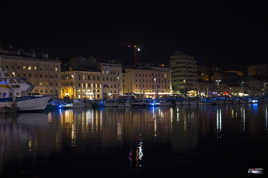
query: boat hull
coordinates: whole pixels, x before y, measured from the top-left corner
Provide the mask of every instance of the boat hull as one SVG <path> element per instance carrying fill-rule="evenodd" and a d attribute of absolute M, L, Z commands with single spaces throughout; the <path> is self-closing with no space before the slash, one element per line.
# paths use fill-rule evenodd
<path fill-rule="evenodd" d="M 48 102 L 51 97 L 49 96 L 43 96 L 39 97 L 25 97 L 17 98 L 16 103 L 17 109 L 18 107 L 19 111 L 38 111 L 45 110 L 45 109 L 47 106 Z"/>

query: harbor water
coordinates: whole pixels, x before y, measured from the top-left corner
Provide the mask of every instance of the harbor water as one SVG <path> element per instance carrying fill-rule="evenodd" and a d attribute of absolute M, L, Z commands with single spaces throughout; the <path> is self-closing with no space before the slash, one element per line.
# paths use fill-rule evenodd
<path fill-rule="evenodd" d="M 263 168 L 265 172 L 268 159 L 268 106 L 263 104 L 247 104 L 245 105 L 232 105 L 214 106 L 210 105 L 188 106 L 173 108 L 119 109 L 60 110 L 40 113 L 1 114 L 0 119 L 0 177 L 58 177 L 72 174 L 76 177 L 90 177 L 93 173 L 101 177 L 107 175 L 114 177 L 148 177 L 174 175 L 178 177 L 233 177 L 247 176 L 249 168 Z"/>

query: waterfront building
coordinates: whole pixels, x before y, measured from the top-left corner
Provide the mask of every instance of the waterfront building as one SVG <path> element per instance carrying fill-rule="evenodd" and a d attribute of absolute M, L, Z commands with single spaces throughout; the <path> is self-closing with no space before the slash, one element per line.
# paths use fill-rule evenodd
<path fill-rule="evenodd" d="M 94 99 L 113 98 L 117 97 L 123 93 L 122 84 L 122 69 L 121 64 L 105 63 L 97 63 L 95 69 L 87 67 L 82 69 L 72 69 L 62 72 L 62 81 L 61 98 L 68 97 L 72 99 Z"/>
<path fill-rule="evenodd" d="M 255 77 L 261 80 L 267 80 L 268 78 L 268 64 L 259 64 L 255 65 L 252 65 L 248 66 L 248 76 L 251 77 Z"/>
<path fill-rule="evenodd" d="M 170 65 L 172 82 L 172 86 L 174 93 L 185 93 L 188 91 L 192 90 L 196 90 L 198 86 L 197 66 L 197 62 L 194 57 L 185 53 L 180 51 L 175 51 L 174 55 L 170 56 Z"/>
<path fill-rule="evenodd" d="M 80 99 L 84 98 L 89 99 L 101 99 L 102 97 L 102 90 L 101 73 L 98 71 L 83 71 L 76 70 L 72 71 L 69 71 L 61 72 L 62 79 L 61 98 L 68 97 L 71 99 Z"/>
<path fill-rule="evenodd" d="M 102 80 L 104 97 L 113 98 L 123 94 L 123 84 L 122 65 L 120 64 L 118 64 L 110 62 L 111 63 L 105 62 L 100 62 L 98 65 L 102 75 Z"/>
<path fill-rule="evenodd" d="M 23 56 L 18 53 L 18 55 L 12 54 L 7 52 L 4 54 L 0 54 L 0 65 L 2 69 L 7 71 L 10 76 L 15 77 L 24 78 L 34 86 L 32 93 L 38 93 L 44 95 L 52 95 L 58 97 L 60 93 L 61 84 L 60 79 L 60 72 L 61 70 L 60 61 L 53 59 L 48 59 L 47 56 L 44 58 L 40 57 L 36 57 L 36 53 L 31 56 Z"/>
<path fill-rule="evenodd" d="M 172 94 L 171 79 L 171 74 L 168 68 L 164 67 L 136 66 L 134 67 L 126 67 L 124 70 L 124 78 L 123 82 L 124 94 L 134 94 L 139 96 L 148 97 L 155 97 L 158 95 L 159 97 Z"/>

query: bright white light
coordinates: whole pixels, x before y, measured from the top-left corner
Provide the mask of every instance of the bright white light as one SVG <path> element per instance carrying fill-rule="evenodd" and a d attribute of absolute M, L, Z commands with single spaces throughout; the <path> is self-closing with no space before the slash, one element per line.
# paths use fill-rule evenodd
<path fill-rule="evenodd" d="M 263 168 L 249 168 L 248 171 L 249 174 L 263 174 Z"/>
<path fill-rule="evenodd" d="M 268 122 L 267 117 L 268 119 L 267 114 L 267 107 L 265 110 L 265 126 L 266 130 L 268 127 L 268 123 L 267 120 Z"/>
<path fill-rule="evenodd" d="M 138 155 L 139 153 L 139 160 L 142 160 L 143 154 L 142 145 L 142 141 L 139 145 L 138 150 L 139 150 Z"/>
<path fill-rule="evenodd" d="M 141 48 L 138 47 L 137 50 L 139 53 L 141 50 Z"/>
<path fill-rule="evenodd" d="M 222 118 L 221 109 L 217 109 L 216 117 L 217 121 L 216 125 L 217 123 L 217 131 L 221 132 L 222 128 Z"/>
<path fill-rule="evenodd" d="M 257 103 L 259 101 L 257 100 L 252 100 L 253 103 Z"/>
<path fill-rule="evenodd" d="M 243 123 L 243 131 L 245 131 L 246 127 L 245 113 L 245 108 L 242 109 Z"/>

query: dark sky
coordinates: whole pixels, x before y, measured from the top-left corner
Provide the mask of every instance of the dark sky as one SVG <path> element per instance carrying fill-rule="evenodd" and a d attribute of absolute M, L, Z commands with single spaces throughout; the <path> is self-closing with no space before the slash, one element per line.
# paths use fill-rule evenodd
<path fill-rule="evenodd" d="M 126 60 L 129 52 L 126 47 L 129 42 L 134 42 L 141 46 L 143 50 L 139 60 L 150 61 L 167 62 L 169 56 L 177 49 L 183 49 L 195 55 L 201 63 L 214 63 L 218 64 L 223 63 L 235 64 L 258 63 L 267 63 L 268 15 L 265 4 L 258 4 L 253 1 L 249 3 L 242 1 L 234 3 L 234 1 L 202 1 L 198 2 L 192 1 L 181 1 L 177 0 L 176 3 L 168 3 L 168 0 L 163 3 L 157 3 L 153 1 L 145 3 L 141 1 L 97 1 L 95 2 L 90 0 L 83 3 L 76 1 L 71 2 L 59 1 L 53 1 L 44 3 L 25 1 L 12 2 L 0 5 L 0 41 L 10 42 L 15 46 L 26 48 L 28 49 L 33 48 L 48 52 L 50 56 L 64 57 L 81 55 L 82 56 L 95 56 Z"/>

